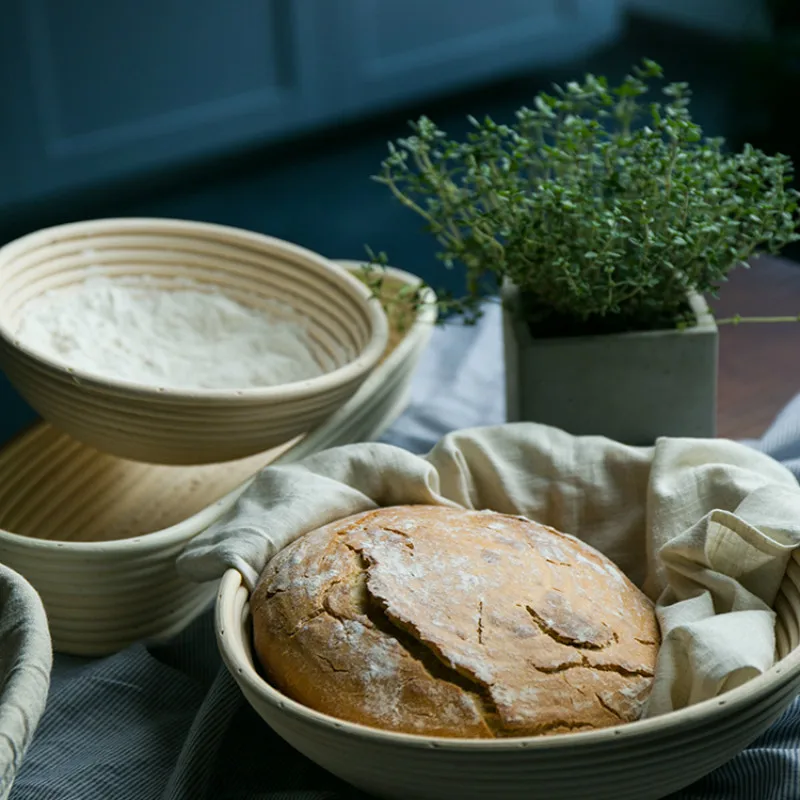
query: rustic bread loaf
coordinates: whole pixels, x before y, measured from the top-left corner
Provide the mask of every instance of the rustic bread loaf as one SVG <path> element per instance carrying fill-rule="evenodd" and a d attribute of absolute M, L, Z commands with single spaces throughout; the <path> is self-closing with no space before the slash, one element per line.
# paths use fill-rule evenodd
<path fill-rule="evenodd" d="M 575 538 L 520 517 L 431 506 L 387 507 L 347 518 L 307 534 L 279 553 L 266 567 L 251 598 L 255 650 L 268 679 L 286 695 L 311 708 L 342 719 L 399 732 L 451 737 L 507 737 L 587 730 L 616 725 L 638 719 L 651 686 L 660 635 L 651 602 L 608 559 Z"/>

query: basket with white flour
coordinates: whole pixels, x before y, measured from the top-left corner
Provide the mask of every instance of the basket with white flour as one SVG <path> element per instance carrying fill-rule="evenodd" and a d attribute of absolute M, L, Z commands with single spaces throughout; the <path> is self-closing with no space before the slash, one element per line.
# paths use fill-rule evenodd
<path fill-rule="evenodd" d="M 432 303 L 413 311 L 413 318 L 392 321 L 392 337 L 379 365 L 346 403 L 312 432 L 246 458 L 217 464 L 178 466 L 141 463 L 100 452 L 41 422 L 0 449 L 0 561 L 25 576 L 40 594 L 46 610 L 54 648 L 60 652 L 95 656 L 110 653 L 143 639 L 167 637 L 187 624 L 207 603 L 215 587 L 194 585 L 176 574 L 174 559 L 184 546 L 230 506 L 252 476 L 267 463 L 287 463 L 330 446 L 375 438 L 399 415 L 407 400 L 412 374 L 431 334 L 436 309 Z M 78 288 L 86 303 L 87 287 L 97 294 L 104 310 L 120 292 L 105 291 L 110 287 L 130 293 L 150 285 L 142 278 L 121 282 L 92 277 Z M 75 349 L 74 338 L 59 342 L 61 323 L 49 318 L 33 324 L 27 316 L 24 326 L 41 325 L 34 335 L 44 338 L 43 347 Z M 84 341 L 81 346 L 95 357 L 112 357 L 129 343 Z M 393 269 L 389 275 L 401 286 L 417 284 L 418 278 Z M 203 297 L 211 308 L 221 295 L 207 291 Z M 176 291 L 194 292 L 196 286 L 184 281 Z M 44 299 L 34 299 L 29 305 L 41 304 L 41 313 L 47 313 Z M 279 317 L 276 323 L 283 330 L 289 326 Z M 358 264 L 344 265 L 356 274 Z M 231 308 L 224 298 L 225 312 Z"/>
<path fill-rule="evenodd" d="M 380 361 L 388 338 L 386 315 L 364 285 L 338 265 L 298 246 L 248 231 L 203 223 L 170 220 L 108 219 L 60 226 L 25 236 L 0 249 L 0 365 L 17 389 L 45 419 L 75 438 L 102 451 L 141 461 L 180 464 L 219 462 L 244 457 L 278 445 L 312 430 L 346 403 Z"/>

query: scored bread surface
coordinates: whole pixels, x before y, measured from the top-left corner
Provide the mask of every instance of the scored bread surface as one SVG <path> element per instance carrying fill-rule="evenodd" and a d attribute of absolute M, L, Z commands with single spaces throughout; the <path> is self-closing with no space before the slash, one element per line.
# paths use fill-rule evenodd
<path fill-rule="evenodd" d="M 255 650 L 269 680 L 288 696 L 315 710 L 346 720 L 395 731 L 438 736 L 484 738 L 558 733 L 608 727 L 638 719 L 650 690 L 660 637 L 652 604 L 611 561 L 579 540 L 520 517 L 432 506 L 382 508 L 351 517 L 309 533 L 280 552 L 266 567 L 251 598 Z"/>

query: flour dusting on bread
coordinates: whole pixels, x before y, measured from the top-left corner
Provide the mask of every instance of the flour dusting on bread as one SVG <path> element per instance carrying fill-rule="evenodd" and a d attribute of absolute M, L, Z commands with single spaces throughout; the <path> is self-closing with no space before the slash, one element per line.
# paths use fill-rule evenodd
<path fill-rule="evenodd" d="M 637 720 L 649 693 L 660 638 L 652 604 L 607 558 L 573 537 L 516 516 L 432 506 L 383 508 L 345 519 L 304 536 L 277 555 L 266 568 L 251 599 L 256 651 L 268 677 L 281 690 L 308 706 L 340 718 L 393 730 L 433 735 L 489 738 L 589 730 Z"/>

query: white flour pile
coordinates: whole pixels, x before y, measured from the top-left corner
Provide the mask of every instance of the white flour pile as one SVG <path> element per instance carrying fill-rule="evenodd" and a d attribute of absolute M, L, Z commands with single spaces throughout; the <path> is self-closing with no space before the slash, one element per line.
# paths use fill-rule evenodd
<path fill-rule="evenodd" d="M 119 379 L 158 387 L 188 389 L 240 389 L 281 384 L 321 375 L 323 370 L 312 356 L 307 332 L 299 321 L 285 319 L 293 314 L 288 306 L 274 302 L 274 312 L 249 308 L 216 291 L 200 290 L 198 284 L 183 281 L 182 288 L 163 289 L 144 279 L 135 282 L 96 277 L 76 286 L 54 290 L 37 297 L 23 306 L 17 336 L 22 344 L 65 365 L 99 377 Z"/>

